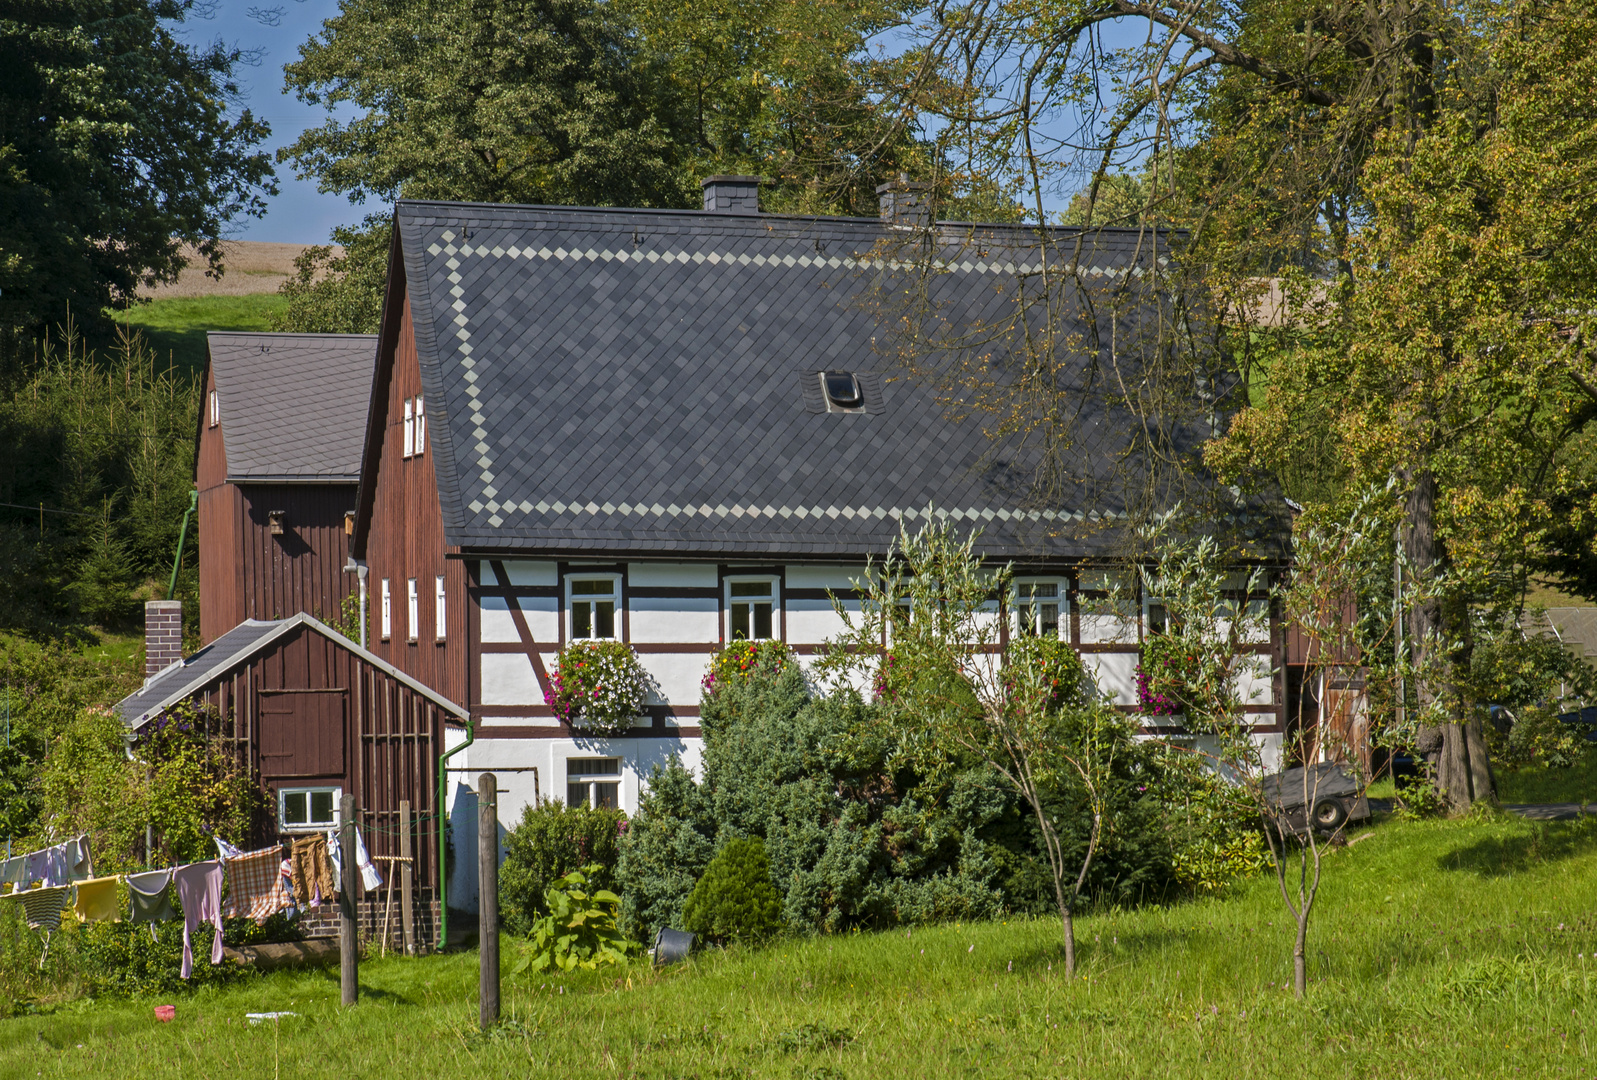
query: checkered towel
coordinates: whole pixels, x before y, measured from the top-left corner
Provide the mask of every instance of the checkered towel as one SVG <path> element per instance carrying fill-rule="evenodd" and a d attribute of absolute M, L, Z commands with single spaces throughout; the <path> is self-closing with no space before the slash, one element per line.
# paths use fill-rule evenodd
<path fill-rule="evenodd" d="M 223 913 L 225 917 L 245 917 L 260 922 L 290 905 L 292 898 L 283 887 L 281 873 L 282 854 L 280 846 L 273 846 L 226 860 L 227 895 Z"/>

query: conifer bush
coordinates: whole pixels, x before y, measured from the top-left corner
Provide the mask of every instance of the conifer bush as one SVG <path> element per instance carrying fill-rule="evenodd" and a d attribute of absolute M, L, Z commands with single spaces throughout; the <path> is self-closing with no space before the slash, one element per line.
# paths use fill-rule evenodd
<path fill-rule="evenodd" d="M 716 855 L 695 887 L 682 912 L 688 930 L 710 941 L 720 943 L 761 941 L 782 929 L 782 900 L 772 883 L 770 862 L 761 839 L 754 837 L 732 840 Z"/>

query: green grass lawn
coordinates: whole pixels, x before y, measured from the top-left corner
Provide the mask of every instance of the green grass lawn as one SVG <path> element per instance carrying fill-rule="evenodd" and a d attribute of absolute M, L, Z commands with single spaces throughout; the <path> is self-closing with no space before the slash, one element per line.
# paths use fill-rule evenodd
<path fill-rule="evenodd" d="M 1272 880 L 1251 881 L 1226 898 L 1081 919 L 1083 973 L 1072 981 L 1060 969 L 1056 920 L 1030 920 L 785 941 L 761 950 L 714 951 L 660 974 L 642 965 L 565 977 L 504 977 L 505 1023 L 488 1037 L 476 1033 L 476 954 L 365 962 L 359 1006 L 340 1008 L 336 971 L 277 975 L 179 999 L 174 1024 L 153 1020 L 154 999 L 70 1002 L 0 1023 L 0 1075 L 184 1077 L 460 1076 L 527 1077 L 1295 1077 L 1592 1077 L 1597 996 L 1597 823 L 1383 822 L 1370 839 L 1328 857 L 1326 886 L 1310 939 L 1312 987 L 1304 1003 L 1289 993 L 1290 930 Z M 247 1026 L 245 1012 L 298 1012 L 278 1025 Z M 517 944 L 504 942 L 507 973 Z"/>
<path fill-rule="evenodd" d="M 1509 804 L 1532 803 L 1597 803 L 1597 748 L 1592 748 L 1572 767 L 1560 769 L 1537 766 L 1510 771 L 1499 769 L 1496 774 L 1500 801 Z"/>
<path fill-rule="evenodd" d="M 286 308 L 286 299 L 276 293 L 167 298 L 112 313 L 116 321 L 130 324 L 141 331 L 154 349 L 159 361 L 164 362 L 170 358 L 178 367 L 197 372 L 203 368 L 206 356 L 205 333 L 211 330 L 261 331 L 270 330 L 270 318 Z"/>

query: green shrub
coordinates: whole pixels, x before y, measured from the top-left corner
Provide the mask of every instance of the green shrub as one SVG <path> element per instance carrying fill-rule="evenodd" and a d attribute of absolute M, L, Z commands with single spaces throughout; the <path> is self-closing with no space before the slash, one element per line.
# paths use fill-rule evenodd
<path fill-rule="evenodd" d="M 530 936 L 531 948 L 512 969 L 516 975 L 530 969 L 536 972 L 594 969 L 602 965 L 622 963 L 636 946 L 617 928 L 617 912 L 622 899 L 608 890 L 590 888 L 594 875 L 602 868 L 591 865 L 563 876 L 544 892 L 544 906 L 549 913 L 534 922 Z"/>
<path fill-rule="evenodd" d="M 1270 868 L 1271 858 L 1255 809 L 1239 790 L 1214 773 L 1202 756 L 1174 748 L 1158 751 L 1155 785 L 1151 791 L 1166 838 L 1174 883 L 1183 891 L 1200 895 L 1220 891 L 1236 879 Z"/>
<path fill-rule="evenodd" d="M 501 915 L 505 931 L 518 935 L 530 933 L 536 920 L 549 914 L 544 895 L 555 882 L 574 871 L 587 868 L 595 888 L 610 890 L 616 887 L 615 871 L 619 852 L 619 838 L 628 825 L 625 813 L 619 809 L 568 807 L 559 802 L 543 801 L 524 807 L 519 823 L 508 831 L 505 840 L 507 853 L 500 870 Z"/>
<path fill-rule="evenodd" d="M 713 856 L 715 827 L 704 793 L 674 754 L 665 766 L 655 766 L 639 801 L 639 808 L 621 840 L 617 871 L 623 898 L 622 927 L 629 936 L 640 941 L 651 941 L 660 927 L 682 928 L 682 910 L 695 884 Z"/>
<path fill-rule="evenodd" d="M 771 866 L 762 840 L 755 837 L 732 840 L 716 855 L 695 887 L 683 910 L 685 929 L 717 943 L 760 941 L 780 931 L 782 900 L 771 881 Z"/>
<path fill-rule="evenodd" d="M 78 941 L 79 967 L 84 988 L 91 994 L 103 996 L 129 996 L 184 993 L 199 987 L 224 985 L 255 977 L 255 969 L 227 961 L 213 966 L 209 960 L 214 929 L 210 923 L 201 923 L 192 936 L 193 966 L 190 980 L 179 978 L 182 950 L 182 922 L 156 923 L 157 940 L 151 936 L 150 924 L 108 922 L 74 928 Z M 303 936 L 293 924 L 278 914 L 259 926 L 249 919 L 224 919 L 224 944 L 229 947 L 296 940 Z"/>

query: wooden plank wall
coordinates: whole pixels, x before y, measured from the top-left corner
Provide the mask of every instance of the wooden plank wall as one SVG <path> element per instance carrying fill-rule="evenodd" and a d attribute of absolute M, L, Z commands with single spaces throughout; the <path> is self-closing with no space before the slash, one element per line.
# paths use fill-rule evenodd
<path fill-rule="evenodd" d="M 209 424 L 209 395 L 215 388 L 214 378 L 208 367 L 201 397 L 195 483 L 199 494 L 197 529 L 200 582 L 200 629 L 202 642 L 207 644 L 243 621 L 243 596 L 238 574 L 242 496 L 235 487 L 227 483 L 223 427 Z"/>
<path fill-rule="evenodd" d="M 466 701 L 468 582 L 465 564 L 446 546 L 432 453 L 439 434 L 439 424 L 428 423 L 425 453 L 407 459 L 403 455 L 403 402 L 423 393 L 408 300 L 402 306 L 403 313 L 395 353 L 377 408 L 382 409 L 380 445 L 366 448 L 377 460 L 371 522 L 366 550 L 370 599 L 369 647 L 382 658 L 455 703 Z M 445 640 L 438 643 L 434 615 L 435 576 L 444 574 L 447 607 Z M 393 610 L 393 634 L 388 641 L 380 636 L 381 581 L 386 578 L 390 582 Z M 417 578 L 419 598 L 418 625 L 412 634 L 407 622 L 407 579 Z M 440 412 L 435 406 L 426 410 L 434 417 Z"/>
<path fill-rule="evenodd" d="M 328 622 L 338 620 L 343 599 L 358 589 L 358 577 L 343 570 L 349 551 L 343 515 L 355 506 L 354 484 L 237 484 L 241 493 L 237 574 L 245 619 L 280 619 L 304 612 Z M 285 528 L 282 535 L 270 534 L 269 513 L 278 510 L 285 512 Z"/>

